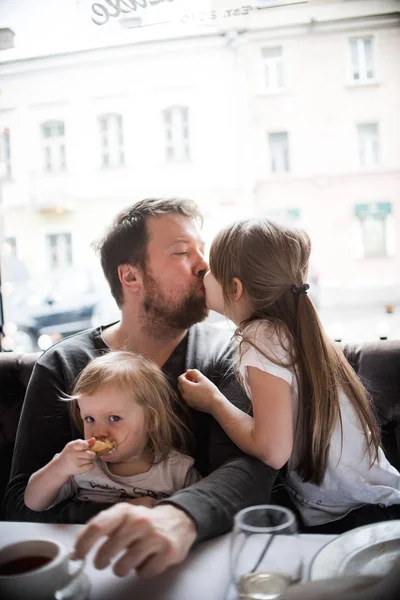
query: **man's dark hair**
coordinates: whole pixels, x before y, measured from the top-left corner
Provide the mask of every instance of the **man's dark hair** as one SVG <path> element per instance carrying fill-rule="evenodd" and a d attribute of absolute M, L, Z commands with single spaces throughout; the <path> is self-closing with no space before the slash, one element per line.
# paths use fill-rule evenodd
<path fill-rule="evenodd" d="M 93 243 L 93 246 L 100 256 L 101 264 L 104 274 L 108 282 L 113 296 L 119 308 L 123 301 L 122 287 L 118 274 L 118 267 L 122 264 L 132 264 L 145 270 L 147 255 L 148 233 L 146 222 L 148 217 L 152 216 L 156 217 L 167 214 L 178 214 L 198 222 L 202 225 L 202 215 L 196 203 L 190 199 L 172 198 L 146 198 L 119 213 L 103 237 Z"/>

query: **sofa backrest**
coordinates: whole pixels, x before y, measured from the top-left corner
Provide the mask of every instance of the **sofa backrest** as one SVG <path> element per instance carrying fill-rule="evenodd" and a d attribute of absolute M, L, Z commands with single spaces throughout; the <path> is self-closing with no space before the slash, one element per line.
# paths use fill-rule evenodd
<path fill-rule="evenodd" d="M 375 343 L 351 344 L 343 346 L 343 350 L 347 358 L 372 396 L 382 428 L 382 442 L 388 460 L 400 471 L 400 341 L 380 341 Z M 0 353 L 0 508 L 2 503 L 6 485 L 8 481 L 17 428 L 26 388 L 35 363 L 41 353 L 28 354 Z"/>
<path fill-rule="evenodd" d="M 13 451 L 18 423 L 25 393 L 28 383 L 36 361 L 41 353 L 22 354 L 10 353 L 0 353 L 0 454 L 1 458 L 0 463 L 0 519 L 2 514 L 1 509 L 5 488 L 8 481 L 11 465 Z"/>
<path fill-rule="evenodd" d="M 373 399 L 376 410 L 382 429 L 382 443 L 386 456 L 393 466 L 400 471 L 400 341 L 385 341 L 357 344 L 349 344 L 342 347 L 347 358 Z"/>
<path fill-rule="evenodd" d="M 26 389 L 36 361 L 40 355 L 39 353 L 26 354 L 0 353 L 0 388 L 1 392 L 0 407 L 0 451 L 3 451 L 6 446 L 14 443 L 20 413 Z"/>

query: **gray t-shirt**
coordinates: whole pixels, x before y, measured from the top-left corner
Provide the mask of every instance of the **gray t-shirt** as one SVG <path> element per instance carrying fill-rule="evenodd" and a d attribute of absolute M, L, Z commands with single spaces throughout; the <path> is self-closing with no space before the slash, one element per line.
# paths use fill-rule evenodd
<path fill-rule="evenodd" d="M 131 476 L 120 476 L 113 474 L 110 470 L 109 465 L 100 459 L 96 460 L 91 471 L 70 477 L 67 483 L 62 487 L 50 508 L 67 499 L 74 497 L 79 500 L 84 501 L 102 502 L 111 504 L 126 500 L 147 496 L 160 500 L 167 498 L 176 492 L 191 485 L 202 478 L 193 466 L 194 458 L 173 450 L 164 461 L 152 465 L 149 471 Z"/>
<path fill-rule="evenodd" d="M 68 442 L 81 436 L 72 423 L 66 402 L 59 399 L 65 394 L 70 394 L 78 376 L 91 359 L 109 351 L 102 337 L 102 328 L 95 328 L 67 338 L 54 345 L 41 356 L 36 364 L 27 389 L 18 429 L 10 480 L 7 487 L 4 505 L 6 519 L 63 523 L 84 523 L 95 514 L 110 505 L 96 502 L 81 502 L 71 498 L 44 512 L 31 511 L 24 505 L 24 492 L 30 475 L 48 463 Z M 195 466 L 203 478 L 195 484 L 181 490 L 161 502 L 172 504 L 187 513 L 197 525 L 197 542 L 225 532 L 232 526 L 235 513 L 248 506 L 270 502 L 272 488 L 278 472 L 239 450 L 210 415 L 187 408 L 185 402 L 181 400 L 180 411 L 192 434 L 187 450 L 195 460 Z M 203 323 L 191 328 L 163 366 L 163 371 L 178 394 L 177 379 L 185 370 L 196 368 L 210 378 L 230 401 L 242 410 L 249 411 L 249 401 L 235 378 L 231 365 L 236 346 L 230 340 L 230 333 Z"/>

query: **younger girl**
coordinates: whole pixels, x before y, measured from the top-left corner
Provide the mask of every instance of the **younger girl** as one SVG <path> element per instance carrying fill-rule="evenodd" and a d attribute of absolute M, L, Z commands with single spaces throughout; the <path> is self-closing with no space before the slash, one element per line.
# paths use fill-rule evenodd
<path fill-rule="evenodd" d="M 328 523 L 332 523 L 332 531 L 340 532 L 361 524 L 389 518 L 400 518 L 400 474 L 387 460 L 380 446 L 379 429 L 366 391 L 341 352 L 326 336 L 316 311 L 308 295 L 307 273 L 311 242 L 304 231 L 284 227 L 266 219 L 238 221 L 221 231 L 212 244 L 210 255 L 210 270 L 204 278 L 207 306 L 227 316 L 235 322 L 240 340 L 238 362 L 239 375 L 252 402 L 254 417 L 243 413 L 232 405 L 209 380 L 196 370 L 188 371 L 179 378 L 180 391 L 190 406 L 213 415 L 232 440 L 245 452 L 255 456 L 276 469 L 280 469 L 288 462 L 285 479 L 287 488 L 306 526 L 324 526 L 321 530 L 329 531 Z"/>
<path fill-rule="evenodd" d="M 25 504 L 33 510 L 42 511 L 70 497 L 113 504 L 122 501 L 153 506 L 156 502 L 193 483 L 200 478 L 193 466 L 194 459 L 171 448 L 175 441 L 184 443 L 185 427 L 176 415 L 174 394 L 160 369 L 151 361 L 141 356 L 122 351 L 108 353 L 91 361 L 82 372 L 69 399 L 73 419 L 85 438 L 72 441 L 44 467 L 31 476 L 25 492 Z M 91 449 L 96 440 L 103 441 L 110 440 L 114 449 L 98 458 Z"/>

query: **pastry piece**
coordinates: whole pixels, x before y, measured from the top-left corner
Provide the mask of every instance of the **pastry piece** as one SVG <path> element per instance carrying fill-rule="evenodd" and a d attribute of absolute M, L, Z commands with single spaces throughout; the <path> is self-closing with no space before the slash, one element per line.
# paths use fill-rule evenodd
<path fill-rule="evenodd" d="M 92 447 L 91 446 L 90 450 L 95 452 L 97 456 L 101 456 L 106 454 L 116 447 L 116 442 L 108 439 L 106 439 L 102 441 L 100 440 L 96 440 Z"/>

